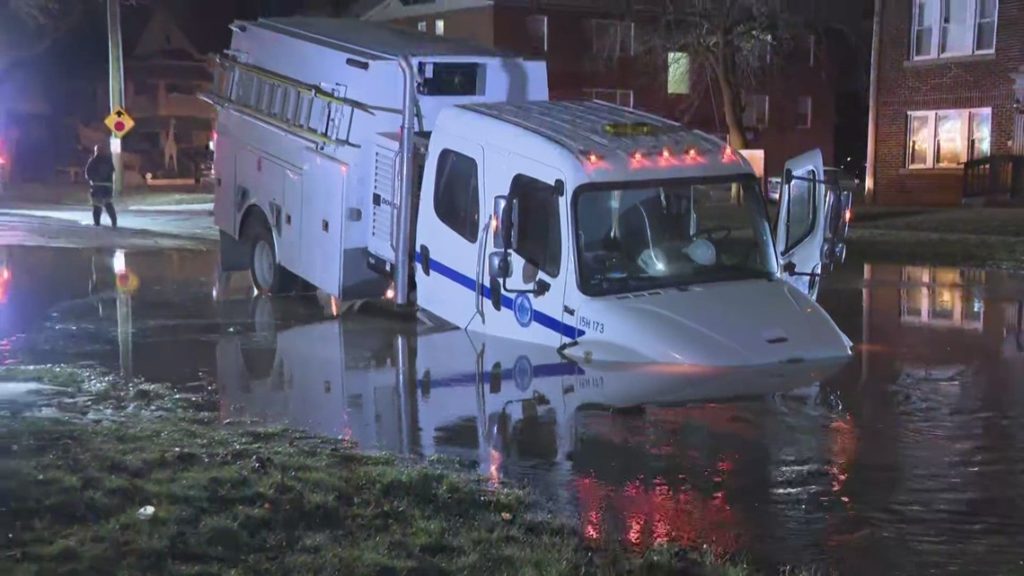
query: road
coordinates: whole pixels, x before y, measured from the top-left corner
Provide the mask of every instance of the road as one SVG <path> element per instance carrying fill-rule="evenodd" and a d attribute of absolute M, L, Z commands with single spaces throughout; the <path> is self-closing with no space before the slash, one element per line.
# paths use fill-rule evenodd
<path fill-rule="evenodd" d="M 104 214 L 103 226 L 98 228 L 92 225 L 91 209 L 54 206 L 17 208 L 0 208 L 0 246 L 33 246 L 137 249 L 163 248 L 186 249 L 212 249 L 216 248 L 217 230 L 213 224 L 212 207 L 200 205 L 159 208 L 129 209 L 119 211 L 119 229 L 111 229 Z"/>

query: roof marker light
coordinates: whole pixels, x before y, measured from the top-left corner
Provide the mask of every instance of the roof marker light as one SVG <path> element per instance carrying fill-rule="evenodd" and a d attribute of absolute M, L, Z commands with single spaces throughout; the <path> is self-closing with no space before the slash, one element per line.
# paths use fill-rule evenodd
<path fill-rule="evenodd" d="M 595 153 L 591 152 L 587 156 L 588 161 L 592 164 L 597 164 L 600 160 L 599 156 Z"/>
<path fill-rule="evenodd" d="M 723 153 L 722 160 L 724 162 L 733 162 L 737 160 L 733 148 L 729 145 L 727 145 Z"/>
<path fill-rule="evenodd" d="M 638 150 L 639 151 L 635 151 L 632 157 L 635 162 L 639 162 L 643 161 L 643 154 Z"/>
<path fill-rule="evenodd" d="M 671 152 L 669 148 L 668 147 L 664 147 L 662 151 L 662 158 L 667 160 L 671 158 Z"/>
<path fill-rule="evenodd" d="M 692 147 L 687 150 L 686 155 L 689 160 L 694 161 L 698 160 L 699 159 L 697 149 Z"/>

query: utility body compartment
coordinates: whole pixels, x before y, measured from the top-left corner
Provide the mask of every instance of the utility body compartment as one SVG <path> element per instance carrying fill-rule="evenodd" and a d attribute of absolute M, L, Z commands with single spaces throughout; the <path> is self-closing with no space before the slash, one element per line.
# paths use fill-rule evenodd
<path fill-rule="evenodd" d="M 296 275 L 328 293 L 344 298 L 382 296 L 388 282 L 369 268 L 371 259 L 389 271 L 395 260 L 395 209 L 399 201 L 399 145 L 405 85 L 401 59 L 407 59 L 416 72 L 415 132 L 423 137 L 431 131 L 441 110 L 449 106 L 467 103 L 543 100 L 547 98 L 546 64 L 531 62 L 472 45 L 437 39 L 381 25 L 353 20 L 297 17 L 234 23 L 231 48 L 219 58 L 214 89 L 203 96 L 219 108 L 215 140 L 215 220 L 222 233 L 224 270 L 238 270 L 253 266 L 252 246 L 241 242 L 249 227 L 268 224 L 272 232 L 274 254 L 283 274 Z"/>

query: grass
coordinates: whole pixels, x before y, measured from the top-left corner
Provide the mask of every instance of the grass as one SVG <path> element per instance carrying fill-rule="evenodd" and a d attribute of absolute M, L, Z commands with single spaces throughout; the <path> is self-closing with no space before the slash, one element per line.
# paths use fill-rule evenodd
<path fill-rule="evenodd" d="M 30 367 L 14 366 L 0 367 L 0 382 L 31 382 L 78 392 L 83 390 L 89 379 L 86 371 L 62 366 L 34 366 Z"/>
<path fill-rule="evenodd" d="M 395 458 L 363 456 L 336 442 L 287 431 L 242 431 L 202 425 L 175 418 L 95 424 L 39 418 L 2 422 L 0 430 L 7 446 L 0 465 L 0 502 L 11 527 L 0 558 L 0 574 L 148 573 L 222 574 L 228 569 L 237 574 L 413 574 L 486 573 L 571 574 L 585 562 L 569 528 L 550 519 L 530 517 L 526 494 L 511 490 L 489 491 L 481 481 L 440 467 L 399 462 Z M 139 520 L 137 510 L 150 504 L 156 511 L 150 520 Z"/>
<path fill-rule="evenodd" d="M 730 564 L 711 554 L 692 555 L 673 547 L 654 548 L 641 556 L 619 547 L 586 550 L 573 527 L 551 517 L 535 515 L 528 492 L 505 488 L 497 489 L 442 460 L 416 464 L 391 456 L 364 456 L 339 441 L 287 430 L 239 430 L 205 423 L 203 418 L 165 416 L 92 422 L 51 418 L 16 418 L 0 420 L 0 558 L 0 573 L 7 575 L 62 574 L 446 574 L 639 574 L 643 575 L 694 574 L 730 576 L 752 574 L 744 564 Z M 151 519 L 140 519 L 136 514 L 144 505 L 156 508 Z"/>

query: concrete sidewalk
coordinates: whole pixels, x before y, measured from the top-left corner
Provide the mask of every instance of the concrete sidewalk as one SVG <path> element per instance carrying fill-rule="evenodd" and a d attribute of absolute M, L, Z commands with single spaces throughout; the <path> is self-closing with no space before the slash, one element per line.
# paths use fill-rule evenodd
<path fill-rule="evenodd" d="M 24 184 L 20 185 L 9 185 L 0 196 L 0 207 L 9 208 L 73 206 L 73 207 L 90 206 L 88 186 L 81 184 Z M 174 189 L 132 188 L 126 189 L 115 201 L 115 205 L 129 209 L 183 207 L 213 205 L 213 193 L 209 187 L 187 187 Z"/>

